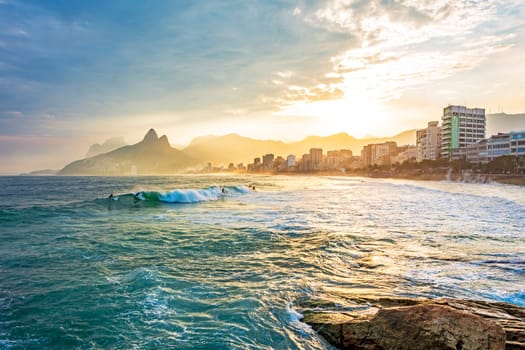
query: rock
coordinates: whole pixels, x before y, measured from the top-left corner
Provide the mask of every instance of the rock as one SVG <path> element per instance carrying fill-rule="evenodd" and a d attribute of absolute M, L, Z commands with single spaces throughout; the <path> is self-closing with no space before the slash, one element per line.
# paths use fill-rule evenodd
<path fill-rule="evenodd" d="M 182 170 L 197 163 L 183 152 L 171 147 L 168 138 L 164 135 L 159 138 L 155 130 L 151 128 L 144 137 L 142 141 L 135 144 L 118 148 L 112 151 L 72 162 L 59 171 L 57 175 L 157 175 L 172 174 Z"/>
<path fill-rule="evenodd" d="M 339 311 L 319 308 L 300 310 L 304 315 L 303 321 L 311 326 L 331 344 L 341 349 L 372 350 L 401 349 L 424 350 L 441 349 L 460 350 L 489 349 L 525 349 L 525 309 L 504 303 L 492 303 L 446 299 L 429 300 L 409 299 L 381 299 L 373 300 L 359 299 L 353 302 L 352 307 Z M 320 305 L 318 301 L 312 305 Z"/>

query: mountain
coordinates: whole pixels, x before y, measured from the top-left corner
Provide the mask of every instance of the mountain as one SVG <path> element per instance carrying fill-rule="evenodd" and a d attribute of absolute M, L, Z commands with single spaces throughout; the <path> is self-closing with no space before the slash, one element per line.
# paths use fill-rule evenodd
<path fill-rule="evenodd" d="M 486 136 L 489 137 L 498 133 L 503 133 L 511 131 L 520 131 L 525 130 L 525 113 L 517 114 L 495 113 L 497 114 L 488 114 L 486 120 Z"/>
<path fill-rule="evenodd" d="M 181 170 L 194 163 L 191 158 L 182 152 L 170 146 L 168 139 L 165 135 L 159 138 L 154 129 L 150 129 L 143 140 L 133 145 L 122 147 L 107 153 L 84 159 L 72 162 L 59 171 L 58 175 L 126 175 L 135 174 L 139 175 L 154 174 L 169 174 Z"/>
<path fill-rule="evenodd" d="M 123 137 L 113 137 L 100 144 L 95 144 L 91 145 L 85 157 L 85 158 L 89 158 L 100 154 L 109 152 L 119 148 L 127 145 L 125 142 Z"/>
<path fill-rule="evenodd" d="M 21 176 L 52 176 L 57 174 L 58 172 L 58 170 L 49 169 L 45 169 L 43 170 L 37 170 L 26 173 L 23 173 L 19 175 Z"/>
<path fill-rule="evenodd" d="M 209 162 L 216 164 L 241 163 L 250 163 L 256 157 L 271 153 L 285 157 L 290 154 L 300 157 L 312 148 L 322 148 L 324 153 L 330 150 L 351 149 L 355 155 L 359 155 L 363 146 L 372 143 L 379 143 L 387 141 L 395 141 L 400 145 L 415 144 L 415 130 L 410 130 L 391 137 L 361 139 L 357 139 L 345 133 L 341 133 L 328 136 L 311 136 L 297 142 L 287 143 L 271 140 L 258 140 L 234 134 L 219 136 L 211 135 L 199 137 L 192 140 L 191 144 L 181 151 L 171 147 L 167 137 L 163 136 L 159 138 L 154 129 L 150 129 L 142 141 L 136 144 L 122 147 L 112 151 L 72 162 L 59 171 L 57 175 L 123 175 L 170 174 L 199 164 L 203 165 Z"/>
<path fill-rule="evenodd" d="M 294 154 L 298 157 L 305 153 L 308 153 L 310 148 L 322 148 L 324 153 L 330 150 L 351 149 L 355 155 L 359 155 L 362 148 L 366 145 L 372 143 L 379 143 L 387 141 L 396 141 L 398 145 L 415 144 L 416 130 L 410 130 L 391 137 L 361 139 L 357 139 L 345 133 L 341 133 L 324 137 L 318 136 L 310 136 L 301 141 L 289 143 L 285 143 L 281 141 L 263 140 L 258 140 L 245 137 L 236 134 L 232 134 L 221 136 L 215 136 L 211 135 L 197 138 L 192 141 L 190 145 L 183 149 L 183 152 L 192 158 L 204 163 L 209 162 L 220 164 L 237 163 L 245 163 L 252 162 L 255 157 L 260 157 L 265 154 L 271 153 L 285 157 L 290 154 Z"/>
<path fill-rule="evenodd" d="M 261 155 L 261 152 L 268 153 L 275 153 L 281 150 L 287 149 L 288 145 L 281 141 L 259 140 L 244 137 L 237 134 L 229 134 L 222 136 L 206 136 L 193 139 L 190 145 L 182 150 L 190 157 L 196 159 L 204 163 L 208 162 L 217 163 L 234 163 L 245 162 Z"/>

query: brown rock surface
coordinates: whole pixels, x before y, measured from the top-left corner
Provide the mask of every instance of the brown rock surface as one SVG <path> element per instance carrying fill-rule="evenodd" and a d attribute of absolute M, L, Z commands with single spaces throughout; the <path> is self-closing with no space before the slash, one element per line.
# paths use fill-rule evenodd
<path fill-rule="evenodd" d="M 366 299 L 360 298 L 352 300 L 351 306 L 339 311 L 335 308 L 330 309 L 329 303 L 316 301 L 303 305 L 304 322 L 310 325 L 331 344 L 341 349 L 374 350 L 401 349 L 424 350 L 441 349 L 461 350 L 474 349 L 525 349 L 525 309 L 510 304 L 448 299 L 427 300 L 419 299 Z"/>

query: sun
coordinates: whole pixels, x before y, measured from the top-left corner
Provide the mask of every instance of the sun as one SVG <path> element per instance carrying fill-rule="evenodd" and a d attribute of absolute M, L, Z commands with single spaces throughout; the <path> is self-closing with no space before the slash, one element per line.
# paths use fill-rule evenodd
<path fill-rule="evenodd" d="M 365 96 L 358 96 L 346 97 L 340 99 L 309 102 L 300 102 L 288 105 L 278 112 L 278 115 L 310 117 L 319 135 L 327 135 L 342 132 L 346 132 L 352 136 L 361 138 L 366 136 L 375 135 L 389 135 L 392 130 L 396 129 L 392 122 L 386 109 L 379 101 L 375 101 Z"/>

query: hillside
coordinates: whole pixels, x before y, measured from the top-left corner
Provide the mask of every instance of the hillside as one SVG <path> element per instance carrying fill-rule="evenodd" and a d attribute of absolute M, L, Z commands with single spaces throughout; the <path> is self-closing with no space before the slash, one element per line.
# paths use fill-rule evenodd
<path fill-rule="evenodd" d="M 486 122 L 486 136 L 489 137 L 494 134 L 507 132 L 512 131 L 518 131 L 525 130 L 525 113 L 515 114 L 498 113 L 496 114 L 488 114 Z"/>
<path fill-rule="evenodd" d="M 372 143 L 379 143 L 387 141 L 396 141 L 398 145 L 415 144 L 415 130 L 410 130 L 391 137 L 361 139 L 357 139 L 345 133 L 341 133 L 324 137 L 318 136 L 311 136 L 297 142 L 285 143 L 281 141 L 265 140 L 257 140 L 235 134 L 231 134 L 222 136 L 205 136 L 194 139 L 189 146 L 183 149 L 183 152 L 193 159 L 197 160 L 202 164 L 209 162 L 216 164 L 239 163 L 247 163 L 252 162 L 255 157 L 260 157 L 265 154 L 271 153 L 285 157 L 290 154 L 294 154 L 298 157 L 305 153 L 308 153 L 310 148 L 322 148 L 325 153 L 329 150 L 347 149 L 351 149 L 355 155 L 359 155 L 362 148 L 366 145 Z"/>
<path fill-rule="evenodd" d="M 215 164 L 242 163 L 246 164 L 252 162 L 254 158 L 269 153 L 285 157 L 290 154 L 294 154 L 298 157 L 309 152 L 310 148 L 322 148 L 325 154 L 328 150 L 351 149 L 355 155 L 359 155 L 363 146 L 372 143 L 378 143 L 388 141 L 396 141 L 398 145 L 413 144 L 415 140 L 415 130 L 406 131 L 392 137 L 361 139 L 357 139 L 345 133 L 341 133 L 328 136 L 311 136 L 297 142 L 287 143 L 271 140 L 258 140 L 234 134 L 219 136 L 212 135 L 195 138 L 190 145 L 181 151 L 171 147 L 166 136 L 158 137 L 154 129 L 150 129 L 141 142 L 133 145 L 121 147 L 112 151 L 72 162 L 59 171 L 57 175 L 126 175 L 135 174 L 140 175 L 169 174 L 198 165 L 202 166 L 209 162 Z"/>
<path fill-rule="evenodd" d="M 288 145 L 281 141 L 259 140 L 253 139 L 235 134 L 230 134 L 222 136 L 207 136 L 195 138 L 188 147 L 184 148 L 183 152 L 193 159 L 198 160 L 203 163 L 209 162 L 218 163 L 232 163 L 246 162 L 261 154 L 261 152 L 270 153 L 288 149 Z"/>
<path fill-rule="evenodd" d="M 142 141 L 136 144 L 119 148 L 113 151 L 73 162 L 69 164 L 59 171 L 58 175 L 126 175 L 135 174 L 139 175 L 160 174 L 169 174 L 187 167 L 194 163 L 186 154 L 170 146 L 168 139 L 165 135 L 159 138 L 155 130 L 150 129 Z"/>
<path fill-rule="evenodd" d="M 107 139 L 103 144 L 95 144 L 91 145 L 87 153 L 86 154 L 85 158 L 89 158 L 100 154 L 107 153 L 127 145 L 125 142 L 123 137 L 114 137 Z"/>

